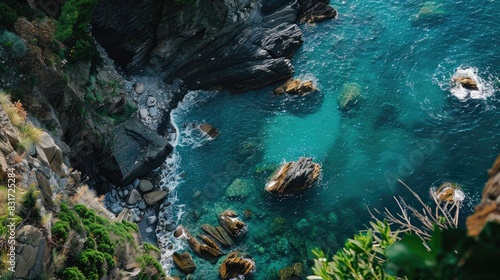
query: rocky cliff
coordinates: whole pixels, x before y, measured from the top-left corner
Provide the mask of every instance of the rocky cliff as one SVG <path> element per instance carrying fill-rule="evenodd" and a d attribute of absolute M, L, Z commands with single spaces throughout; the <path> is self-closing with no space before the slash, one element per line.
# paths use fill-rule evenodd
<path fill-rule="evenodd" d="M 274 0 L 270 1 L 254 0 L 220 0 L 206 1 L 196 0 L 183 5 L 176 4 L 172 1 L 100 1 L 93 18 L 93 34 L 111 56 L 132 73 L 145 68 L 167 81 L 180 78 L 188 89 L 223 89 L 235 92 L 245 91 L 288 79 L 293 75 L 294 70 L 290 60 L 302 43 L 302 33 L 296 23 L 317 21 L 335 17 L 336 11 L 328 5 L 329 0 Z"/>

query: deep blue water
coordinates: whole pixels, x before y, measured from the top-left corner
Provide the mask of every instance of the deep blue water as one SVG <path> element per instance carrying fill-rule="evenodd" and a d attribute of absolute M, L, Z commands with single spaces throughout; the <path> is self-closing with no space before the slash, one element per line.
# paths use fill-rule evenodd
<path fill-rule="evenodd" d="M 314 80 L 321 92 L 306 96 L 274 96 L 269 88 L 237 95 L 220 92 L 191 92 L 172 116 L 181 133 L 176 150 L 179 169 L 185 175 L 176 190 L 177 196 L 176 208 L 183 224 L 194 234 L 202 223 L 217 224 L 217 214 L 230 208 L 241 214 L 248 208 L 254 213 L 252 219 L 248 220 L 249 232 L 239 243 L 239 248 L 253 256 L 258 264 L 254 279 L 266 279 L 273 271 L 304 259 L 299 251 L 318 247 L 336 249 L 357 230 L 364 228 L 370 218 L 367 208 L 395 207 L 393 195 L 401 195 L 411 201 L 411 196 L 395 179 L 402 179 L 426 200 L 429 188 L 445 181 L 453 181 L 464 185 L 468 198 L 462 209 L 462 217 L 468 215 L 479 199 L 487 171 L 500 151 L 500 114 L 498 97 L 500 65 L 499 1 L 433 1 L 441 7 L 437 15 L 416 17 L 425 1 L 344 1 L 331 3 L 339 12 L 339 18 L 324 23 L 303 25 L 304 44 L 293 60 L 297 78 Z M 265 193 L 264 185 L 270 172 L 263 171 L 266 166 L 277 167 L 281 162 L 297 160 L 301 156 L 313 157 L 322 167 L 323 174 L 319 184 L 301 196 L 279 201 Z M 460 99 L 453 95 L 450 80 L 458 68 L 477 73 L 484 88 L 480 97 Z M 345 83 L 358 83 L 361 89 L 363 99 L 354 110 L 344 114 L 338 109 L 337 98 Z M 225 189 L 237 178 L 247 179 L 251 186 L 251 195 L 243 200 L 232 201 L 226 198 Z M 198 267 L 194 279 L 218 279 L 217 266 L 195 257 Z M 203 122 L 214 124 L 222 134 L 211 142 L 190 126 Z M 174 268 L 171 274 L 180 274 Z"/>

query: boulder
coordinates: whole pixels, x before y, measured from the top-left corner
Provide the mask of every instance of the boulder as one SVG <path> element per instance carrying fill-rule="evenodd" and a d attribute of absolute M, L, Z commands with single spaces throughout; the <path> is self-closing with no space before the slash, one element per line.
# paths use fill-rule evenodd
<path fill-rule="evenodd" d="M 318 89 L 314 86 L 312 81 L 302 81 L 298 79 L 290 79 L 282 85 L 274 89 L 273 92 L 276 95 L 280 95 L 284 93 L 292 94 L 297 95 L 303 95 L 317 91 Z"/>
<path fill-rule="evenodd" d="M 66 177 L 68 174 L 68 169 L 63 162 L 63 155 L 61 149 L 56 145 L 54 141 L 48 133 L 44 132 L 39 142 L 35 143 L 35 148 L 37 152 L 37 156 L 40 161 L 47 163 L 56 174 L 61 177 Z"/>
<path fill-rule="evenodd" d="M 127 204 L 132 205 L 136 204 L 139 199 L 141 196 L 139 192 L 135 189 L 133 189 L 130 193 L 126 201 Z"/>
<path fill-rule="evenodd" d="M 172 146 L 169 145 L 167 139 L 161 136 L 155 131 L 148 128 L 138 118 L 133 118 L 118 125 L 112 130 L 113 142 L 106 156 L 101 159 L 99 163 L 99 172 L 103 175 L 115 186 L 123 186 L 133 182 L 135 178 L 142 177 L 163 163 L 172 150 Z"/>
<path fill-rule="evenodd" d="M 201 229 L 211 236 L 224 246 L 226 247 L 230 247 L 234 246 L 234 242 L 230 236 L 228 234 L 225 229 L 219 226 L 215 227 L 214 227 L 208 224 L 202 224 Z"/>
<path fill-rule="evenodd" d="M 178 226 L 174 233 L 174 237 L 179 238 L 183 238 L 187 239 L 188 243 L 193 250 L 201 257 L 210 261 L 215 261 L 224 254 L 213 240 L 209 239 L 205 236 L 203 236 L 203 240 L 205 244 L 194 238 L 183 226 Z"/>
<path fill-rule="evenodd" d="M 134 90 L 137 94 L 142 94 L 144 92 L 145 88 L 143 84 L 139 83 L 137 83 L 136 85 L 135 83 Z"/>
<path fill-rule="evenodd" d="M 139 110 L 139 114 L 141 118 L 142 119 L 148 118 L 147 117 L 149 113 L 147 109 L 145 109 L 143 108 Z"/>
<path fill-rule="evenodd" d="M 158 191 L 154 191 L 144 194 L 143 197 L 147 205 L 151 206 L 152 205 L 164 199 L 168 194 L 168 192 L 163 190 L 156 190 Z"/>
<path fill-rule="evenodd" d="M 353 108 L 358 104 L 361 99 L 361 88 L 359 84 L 355 83 L 346 83 L 343 87 L 341 92 L 338 97 L 337 101 L 339 110 L 343 111 L 347 111 Z"/>
<path fill-rule="evenodd" d="M 319 177 L 321 172 L 321 166 L 318 164 L 313 162 L 311 158 L 300 157 L 296 162 L 289 162 L 282 165 L 275 173 L 265 186 L 265 190 L 276 195 L 283 195 L 292 194 L 312 187 Z"/>
<path fill-rule="evenodd" d="M 243 199 L 249 196 L 251 192 L 251 185 L 250 181 L 251 180 L 238 178 L 233 181 L 229 187 L 228 186 L 225 193 L 227 198 L 232 199 Z"/>
<path fill-rule="evenodd" d="M 157 99 L 155 97 L 151 96 L 150 95 L 147 99 L 146 105 L 149 107 L 151 107 L 156 106 L 157 102 Z"/>
<path fill-rule="evenodd" d="M 219 274 L 222 280 L 239 279 L 245 279 L 256 271 L 256 266 L 254 260 L 250 258 L 250 256 L 241 253 L 237 252 L 231 252 L 222 263 L 219 268 Z"/>
<path fill-rule="evenodd" d="M 15 251 L 16 253 L 16 264 L 14 276 L 15 279 L 32 279 L 40 275 L 44 272 L 45 261 L 49 260 L 50 251 L 45 238 L 40 230 L 30 225 L 26 225 L 18 230 L 17 234 Z"/>
<path fill-rule="evenodd" d="M 453 80 L 456 83 L 460 84 L 463 88 L 471 90 L 478 90 L 477 82 L 472 78 L 467 76 L 457 76 L 459 77 L 454 77 Z"/>
<path fill-rule="evenodd" d="M 238 216 L 234 211 L 230 210 L 226 210 L 219 215 L 219 222 L 224 229 L 232 236 L 236 237 L 241 235 L 247 232 L 248 228 L 248 226 L 238 218 Z"/>
<path fill-rule="evenodd" d="M 144 193 L 151 191 L 154 189 L 154 186 L 151 181 L 147 180 L 140 180 L 138 184 L 139 190 Z"/>
<path fill-rule="evenodd" d="M 335 18 L 337 15 L 337 11 L 333 7 L 329 6 L 330 0 L 299 0 L 300 8 L 299 15 L 298 13 L 297 21 L 301 23 L 308 23 L 319 22 Z"/>
<path fill-rule="evenodd" d="M 216 138 L 220 133 L 213 125 L 206 123 L 204 123 L 199 125 L 200 130 L 201 130 L 205 133 L 212 138 Z"/>
<path fill-rule="evenodd" d="M 195 272 L 196 268 L 196 266 L 190 254 L 187 252 L 182 253 L 174 252 L 173 257 L 174 263 L 178 266 L 179 270 L 186 274 L 190 274 Z"/>

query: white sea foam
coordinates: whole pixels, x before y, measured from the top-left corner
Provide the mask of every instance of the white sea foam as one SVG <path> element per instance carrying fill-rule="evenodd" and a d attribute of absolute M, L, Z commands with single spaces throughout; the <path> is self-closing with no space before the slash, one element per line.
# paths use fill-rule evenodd
<path fill-rule="evenodd" d="M 475 67 L 469 67 L 459 66 L 455 71 L 450 80 L 451 82 L 442 85 L 442 89 L 448 90 L 456 97 L 460 100 L 465 101 L 469 99 L 486 99 L 494 94 L 495 90 L 494 86 L 492 81 L 484 79 L 478 75 L 478 69 Z M 462 76 L 469 77 L 476 81 L 478 90 L 467 89 L 458 83 L 453 81 L 453 79 Z"/>
<path fill-rule="evenodd" d="M 202 145 L 212 139 L 201 131 L 198 126 L 202 121 L 186 121 L 189 113 L 198 105 L 210 99 L 216 93 L 196 91 L 192 91 L 187 94 L 177 108 L 171 111 L 170 117 L 175 133 L 169 140 L 174 150 L 167 158 L 162 166 L 162 179 L 160 183 L 161 188 L 169 191 L 169 196 L 160 207 L 159 216 L 159 223 L 156 230 L 156 233 L 162 254 L 161 263 L 168 276 L 173 266 L 172 254 L 176 251 L 182 250 L 187 245 L 182 238 L 173 238 L 173 232 L 168 231 L 166 225 L 172 222 L 179 225 L 185 212 L 185 205 L 179 204 L 179 200 L 177 194 L 177 188 L 183 180 L 183 173 L 181 167 L 181 157 L 176 147 L 189 146 L 194 148 Z"/>

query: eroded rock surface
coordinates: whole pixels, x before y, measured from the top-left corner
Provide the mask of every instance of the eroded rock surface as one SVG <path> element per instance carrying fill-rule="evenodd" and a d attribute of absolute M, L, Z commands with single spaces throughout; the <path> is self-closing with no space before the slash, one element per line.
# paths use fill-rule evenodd
<path fill-rule="evenodd" d="M 318 164 L 313 162 L 311 158 L 300 157 L 296 162 L 288 162 L 281 166 L 267 183 L 265 189 L 272 194 L 281 195 L 292 194 L 309 188 L 318 180 L 321 170 L 321 166 Z"/>

